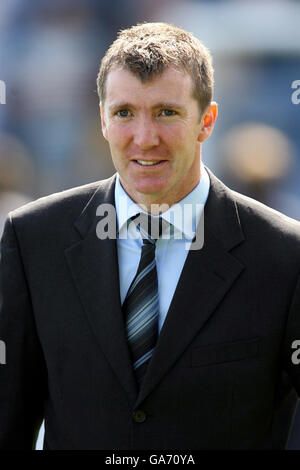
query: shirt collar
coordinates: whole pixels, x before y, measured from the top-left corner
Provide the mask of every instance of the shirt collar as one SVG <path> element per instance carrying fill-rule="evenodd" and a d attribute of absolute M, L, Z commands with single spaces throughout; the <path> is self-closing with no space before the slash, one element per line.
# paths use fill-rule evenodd
<path fill-rule="evenodd" d="M 172 206 L 166 211 L 161 214 L 163 218 L 174 226 L 174 235 L 176 239 L 176 230 L 179 234 L 183 234 L 185 238 L 189 239 L 193 238 L 208 196 L 210 186 L 210 182 L 208 174 L 201 160 L 201 177 L 199 182 L 195 188 L 190 193 L 177 203 Z M 115 201 L 118 233 L 121 231 L 129 219 L 135 215 L 144 212 L 139 205 L 134 202 L 124 190 L 120 182 L 119 174 L 117 174 L 115 189 Z"/>

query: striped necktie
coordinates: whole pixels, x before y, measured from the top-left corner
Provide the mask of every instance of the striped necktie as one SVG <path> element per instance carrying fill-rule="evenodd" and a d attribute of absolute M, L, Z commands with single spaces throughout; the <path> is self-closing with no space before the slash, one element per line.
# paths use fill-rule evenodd
<path fill-rule="evenodd" d="M 140 218 L 142 214 L 138 218 L 137 227 L 141 234 L 143 239 L 140 262 L 135 276 L 131 284 L 122 307 L 126 321 L 126 334 L 131 355 L 133 366 L 138 384 L 140 385 L 145 374 L 158 338 L 158 318 L 159 314 L 158 285 L 155 255 L 156 239 L 150 237 L 149 233 L 156 232 L 159 239 L 162 229 L 162 218 L 152 219 L 149 215 L 146 221 Z M 149 230 L 149 226 L 154 220 L 160 224 L 153 229 Z M 147 225 L 148 230 L 144 230 Z"/>

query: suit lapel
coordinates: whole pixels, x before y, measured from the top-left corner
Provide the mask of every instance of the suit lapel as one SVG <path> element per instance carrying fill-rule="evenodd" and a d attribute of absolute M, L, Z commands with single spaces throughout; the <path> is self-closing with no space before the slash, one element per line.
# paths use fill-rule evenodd
<path fill-rule="evenodd" d="M 115 177 L 102 183 L 74 225 L 84 239 L 67 249 L 65 253 L 77 290 L 92 329 L 99 343 L 100 347 L 129 397 L 130 401 L 134 402 L 137 393 L 136 386 L 125 335 L 124 321 L 121 308 L 118 265 L 116 240 L 107 238 L 100 241 L 96 234 L 96 225 L 102 219 L 96 216 L 97 207 L 101 204 L 111 204 L 114 208 L 114 197 Z"/>
<path fill-rule="evenodd" d="M 228 251 L 244 240 L 239 221 L 237 209 L 228 189 L 208 170 L 211 183 L 209 196 L 204 211 L 204 244 L 201 250 L 190 250 L 167 315 L 138 397 L 135 403 L 136 408 L 154 388 L 182 354 L 199 331 L 205 324 L 234 282 L 245 267 Z"/>

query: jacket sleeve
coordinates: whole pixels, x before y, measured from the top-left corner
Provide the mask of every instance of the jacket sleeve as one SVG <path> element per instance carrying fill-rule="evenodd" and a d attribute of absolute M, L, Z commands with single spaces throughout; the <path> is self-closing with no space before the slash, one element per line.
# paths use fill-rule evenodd
<path fill-rule="evenodd" d="M 299 398 L 300 396 L 300 276 L 298 276 L 291 303 L 286 327 L 285 336 L 283 343 L 283 355 L 284 367 L 289 376 L 292 383 L 296 390 Z"/>
<path fill-rule="evenodd" d="M 0 245 L 0 336 L 1 344 L 0 371 L 0 450 L 29 450 L 34 449 L 38 433 L 43 417 L 43 406 L 46 389 L 46 369 L 41 346 L 37 334 L 30 294 L 12 219 L 8 216 Z"/>

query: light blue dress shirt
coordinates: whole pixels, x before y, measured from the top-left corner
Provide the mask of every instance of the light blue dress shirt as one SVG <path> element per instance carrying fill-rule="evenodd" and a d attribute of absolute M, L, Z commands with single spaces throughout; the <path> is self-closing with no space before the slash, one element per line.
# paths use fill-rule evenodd
<path fill-rule="evenodd" d="M 168 228 L 157 241 L 155 254 L 158 280 L 159 308 L 159 332 L 160 332 L 168 311 L 178 282 L 193 238 L 208 196 L 210 184 L 209 176 L 201 161 L 201 177 L 197 186 L 183 199 L 160 215 L 173 225 L 173 235 L 170 239 Z M 144 211 L 127 195 L 120 182 L 119 175 L 117 174 L 115 190 L 115 201 L 117 220 L 117 245 L 121 303 L 123 304 L 128 290 L 138 268 L 141 254 L 142 238 L 134 223 L 127 224 L 128 219 L 134 215 Z"/>

